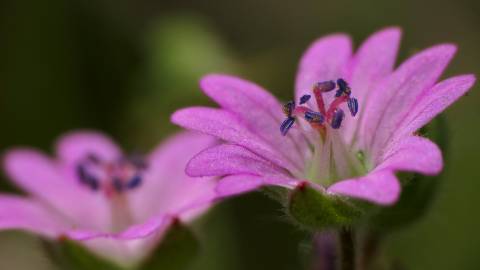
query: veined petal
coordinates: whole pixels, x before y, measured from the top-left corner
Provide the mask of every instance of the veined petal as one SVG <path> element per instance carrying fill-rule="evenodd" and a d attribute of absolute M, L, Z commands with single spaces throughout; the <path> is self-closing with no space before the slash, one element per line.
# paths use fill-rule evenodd
<path fill-rule="evenodd" d="M 291 132 L 286 136 L 282 136 L 278 130 L 280 123 L 284 120 L 285 116 L 282 112 L 282 106 L 271 94 L 256 84 L 232 76 L 222 75 L 208 75 L 201 80 L 201 87 L 206 94 L 215 101 L 223 108 L 235 114 L 240 121 L 246 125 L 248 129 L 257 135 L 269 144 L 273 146 L 286 157 L 290 158 L 294 162 L 299 166 L 304 163 L 305 155 L 309 152 L 307 148 L 306 140 L 297 133 Z"/>
<path fill-rule="evenodd" d="M 444 70 L 454 54 L 456 49 L 454 45 L 439 45 L 420 52 L 408 60 L 397 69 L 385 82 L 375 89 L 368 100 L 365 115 L 362 120 L 362 132 L 361 137 L 365 140 L 363 146 L 370 149 L 374 157 L 378 157 L 378 150 L 385 145 L 385 141 L 394 131 L 399 120 L 404 116 L 425 90 L 431 87 L 439 77 Z"/>
<path fill-rule="evenodd" d="M 186 173 L 191 176 L 222 176 L 234 174 L 251 174 L 256 175 L 283 174 L 282 170 L 272 163 L 260 157 L 244 147 L 236 145 L 222 144 L 223 145 L 214 146 L 201 152 L 192 158 L 187 165 Z"/>
<path fill-rule="evenodd" d="M 58 237 L 63 232 L 70 226 L 61 217 L 55 214 L 51 209 L 47 209 L 40 202 L 22 197 L 13 195 L 0 194 L 0 230 L 13 229 L 17 229 L 29 231 L 50 238 Z"/>
<path fill-rule="evenodd" d="M 276 176 L 259 176 L 248 174 L 235 174 L 223 178 L 218 182 L 215 190 L 219 198 L 232 196 L 256 190 L 264 186 L 279 186 L 291 189 L 295 188 L 297 184 L 302 181 L 286 177 Z"/>
<path fill-rule="evenodd" d="M 333 193 L 365 200 L 382 205 L 390 205 L 396 202 L 399 197 L 401 188 L 397 178 L 391 170 L 377 170 L 379 171 L 374 171 L 363 177 L 353 179 L 349 179 L 338 182 L 328 188 L 327 191 Z"/>
<path fill-rule="evenodd" d="M 295 165 L 285 159 L 282 154 L 275 150 L 259 137 L 251 132 L 231 113 L 225 110 L 201 107 L 190 107 L 192 108 L 183 109 L 176 111 L 172 116 L 172 122 L 185 128 L 202 132 L 219 138 L 226 141 L 243 146 L 253 152 L 270 160 L 278 166 L 283 167 L 295 172 L 299 170 Z"/>
<path fill-rule="evenodd" d="M 404 119 L 399 124 L 397 129 L 393 135 L 390 143 L 388 149 L 400 139 L 413 133 L 431 121 L 436 116 L 443 111 L 467 92 L 472 87 L 475 82 L 475 75 L 461 75 L 443 81 L 437 84 L 424 94 L 412 108 Z"/>
<path fill-rule="evenodd" d="M 174 216 L 164 215 L 154 217 L 140 224 L 134 225 L 119 233 L 107 233 L 95 231 L 70 231 L 65 234 L 71 239 L 81 241 L 81 243 L 97 254 L 105 258 L 116 262 L 121 265 L 129 267 L 134 265 L 144 258 L 155 245 L 163 238 L 175 219 Z"/>
<path fill-rule="evenodd" d="M 182 132 L 173 136 L 166 140 L 153 151 L 148 158 L 148 168 L 141 185 L 137 190 L 132 190 L 129 196 L 130 201 L 133 212 L 137 221 L 142 222 L 151 217 L 163 213 L 170 213 L 174 214 L 190 206 L 195 207 L 197 202 L 208 200 L 213 195 L 214 181 L 212 178 L 197 179 L 189 177 L 185 174 L 185 167 L 190 158 L 202 150 L 215 144 L 216 140 L 213 137 L 193 132 Z"/>
<path fill-rule="evenodd" d="M 383 160 L 375 170 L 389 169 L 396 171 L 404 171 L 417 172 L 428 175 L 436 175 L 442 170 L 443 164 L 441 151 L 436 144 L 425 138 L 417 136 L 409 136 L 401 141 L 396 147 L 397 148 L 386 154 L 383 158 Z"/>
<path fill-rule="evenodd" d="M 365 105 L 372 88 L 378 83 L 380 79 L 388 75 L 392 72 L 395 62 L 399 46 L 401 35 L 401 30 L 396 27 L 390 27 L 377 32 L 371 35 L 360 47 L 353 58 L 350 64 L 351 67 L 347 76 L 354 95 L 360 105 Z M 363 106 L 360 106 L 360 110 L 357 117 L 347 117 L 342 128 L 344 137 L 347 142 L 351 141 L 364 110 Z"/>
<path fill-rule="evenodd" d="M 93 154 L 104 160 L 115 160 L 121 156 L 121 151 L 115 143 L 107 136 L 101 133 L 93 131 L 78 131 L 70 132 L 60 138 L 57 143 L 56 148 L 57 157 L 67 165 L 71 165 L 90 154 Z"/>
<path fill-rule="evenodd" d="M 71 177 L 66 176 L 59 166 L 43 154 L 33 149 L 18 149 L 7 152 L 4 158 L 4 169 L 11 180 L 25 191 L 44 201 L 67 217 L 78 226 L 83 226 L 89 228 L 107 228 L 109 225 L 109 208 L 103 196 L 94 193 L 80 185 L 80 183 Z"/>
<path fill-rule="evenodd" d="M 243 174 L 228 176 L 224 178 L 219 181 L 216 187 L 216 192 L 219 197 L 225 197 L 232 196 L 252 191 L 257 189 L 261 187 L 263 183 L 262 177 L 253 175 Z"/>
<path fill-rule="evenodd" d="M 352 52 L 352 47 L 350 38 L 344 34 L 334 34 L 319 39 L 310 46 L 301 58 L 295 84 L 295 96 L 297 101 L 302 96 L 306 94 L 311 94 L 313 83 L 331 80 L 335 80 L 344 74 L 347 64 L 350 59 Z M 313 99 L 310 101 L 314 104 L 317 102 Z"/>

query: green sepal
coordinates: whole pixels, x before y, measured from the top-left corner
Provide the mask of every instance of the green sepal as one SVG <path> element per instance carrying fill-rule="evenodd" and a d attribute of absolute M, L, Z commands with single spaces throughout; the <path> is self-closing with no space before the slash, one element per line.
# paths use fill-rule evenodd
<path fill-rule="evenodd" d="M 73 270 L 88 270 L 92 269 L 113 270 L 121 270 L 126 269 L 97 256 L 81 245 L 74 241 L 66 238 L 62 238 L 56 241 L 43 241 L 43 245 L 47 255 L 58 269 Z"/>
<path fill-rule="evenodd" d="M 430 205 L 434 198 L 442 179 L 442 175 L 434 176 L 428 176 L 410 173 L 401 173 L 397 175 L 402 183 L 402 192 L 397 203 L 391 206 L 380 209 L 377 214 L 373 215 L 370 220 L 370 224 L 378 231 L 385 232 L 393 230 L 407 225 L 416 221 L 428 211 Z M 436 143 L 442 151 L 444 159 L 444 163 L 446 163 L 448 140 L 448 128 L 444 117 L 438 117 L 428 125 L 420 130 L 420 135 L 428 138 Z"/>
<path fill-rule="evenodd" d="M 352 225 L 363 216 L 365 209 L 359 205 L 355 204 L 354 202 L 338 196 L 326 194 L 322 191 L 312 188 L 309 183 L 305 182 L 297 187 L 291 192 L 287 207 L 289 216 L 293 218 L 296 223 L 303 227 L 313 230 L 321 230 L 327 228 L 347 227 Z"/>
<path fill-rule="evenodd" d="M 143 263 L 139 269 L 144 270 L 154 270 L 158 269 L 167 270 L 180 270 L 188 268 L 200 250 L 200 246 L 193 232 L 185 226 L 176 221 L 170 229 L 158 247 L 156 247 L 147 260 Z"/>

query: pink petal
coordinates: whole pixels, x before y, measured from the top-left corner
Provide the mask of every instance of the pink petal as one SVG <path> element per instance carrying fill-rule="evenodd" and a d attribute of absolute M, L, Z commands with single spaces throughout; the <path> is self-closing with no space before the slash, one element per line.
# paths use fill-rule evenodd
<path fill-rule="evenodd" d="M 17 229 L 29 231 L 46 237 L 52 238 L 57 237 L 68 227 L 67 223 L 52 211 L 50 211 L 40 203 L 34 200 L 12 195 L 0 194 L 0 230 L 13 229 Z"/>
<path fill-rule="evenodd" d="M 221 176 L 233 174 L 252 174 L 257 175 L 280 174 L 284 173 L 277 166 L 253 153 L 245 148 L 237 145 L 222 144 L 207 149 L 201 152 L 189 161 L 186 171 L 189 176 Z"/>
<path fill-rule="evenodd" d="M 399 197 L 401 188 L 397 179 L 392 170 L 380 170 L 378 171 L 374 171 L 363 177 L 345 180 L 338 182 L 328 188 L 327 191 L 336 194 L 338 194 L 365 200 L 382 205 L 390 205 L 396 202 Z"/>
<path fill-rule="evenodd" d="M 78 181 L 64 174 L 60 167 L 44 155 L 37 151 L 29 149 L 18 149 L 7 152 L 4 158 L 4 168 L 7 174 L 12 181 L 24 190 L 43 200 L 76 223 L 75 225 L 96 228 L 107 228 L 109 225 L 109 209 L 102 195 L 92 192 L 80 185 Z"/>
<path fill-rule="evenodd" d="M 432 86 L 442 73 L 453 56 L 456 49 L 454 45 L 438 45 L 417 54 L 408 60 L 400 67 L 382 84 L 377 88 L 375 88 L 368 101 L 364 118 L 362 119 L 363 129 L 360 137 L 367 138 L 363 146 L 372 149 L 373 155 L 377 156 L 379 150 L 385 146 L 385 140 L 395 131 L 399 119 L 407 113 L 411 107 L 421 95 L 423 91 Z"/>
<path fill-rule="evenodd" d="M 160 242 L 174 221 L 174 217 L 166 215 L 155 217 L 141 224 L 134 225 L 122 232 L 118 233 L 106 233 L 91 231 L 70 231 L 65 235 L 71 239 L 81 241 L 81 243 L 94 252 L 102 257 L 115 262 L 127 268 L 131 268 L 141 261 L 144 257 L 148 255 L 158 242 Z"/>
<path fill-rule="evenodd" d="M 214 183 L 213 179 L 209 178 L 201 179 L 188 177 L 185 173 L 185 167 L 190 158 L 204 149 L 213 145 L 217 141 L 213 138 L 202 134 L 191 132 L 182 132 L 173 136 L 166 140 L 151 153 L 148 159 L 148 168 L 141 186 L 137 190 L 132 190 L 129 199 L 137 221 L 142 222 L 153 216 L 163 213 L 170 213 L 175 214 L 186 207 L 190 206 L 194 207 L 197 202 L 207 199 L 213 195 Z"/>
<path fill-rule="evenodd" d="M 426 92 L 411 109 L 405 118 L 401 122 L 397 130 L 393 135 L 393 139 L 391 144 L 401 138 L 410 135 L 431 121 L 436 116 L 443 111 L 467 92 L 472 87 L 475 82 L 475 75 L 463 75 L 448 79 L 439 83 Z"/>
<path fill-rule="evenodd" d="M 262 177 L 258 176 L 243 174 L 239 174 L 241 175 L 236 175 L 228 176 L 219 181 L 216 188 L 216 192 L 219 197 L 227 197 L 236 195 L 252 191 L 257 189 L 261 187 L 263 183 Z"/>
<path fill-rule="evenodd" d="M 351 56 L 352 51 L 350 38 L 344 34 L 334 34 L 319 39 L 312 44 L 302 56 L 297 74 L 295 88 L 295 96 L 297 101 L 302 95 L 308 94 L 312 95 L 312 87 L 314 83 L 328 80 L 335 80 L 339 78 L 344 74 L 346 66 Z M 315 100 L 311 99 L 312 104 L 316 104 Z"/>
<path fill-rule="evenodd" d="M 249 130 L 257 135 L 270 145 L 275 146 L 276 149 L 299 166 L 304 163 L 305 153 L 308 152 L 306 141 L 303 137 L 295 136 L 296 132 L 290 132 L 288 136 L 282 136 L 279 130 L 280 125 L 286 116 L 282 113 L 282 105 L 268 92 L 256 84 L 232 76 L 222 75 L 210 75 L 205 77 L 201 81 L 201 87 L 205 93 L 225 109 L 236 115 L 239 120 L 247 126 Z"/>
<path fill-rule="evenodd" d="M 264 186 L 280 186 L 285 188 L 292 189 L 296 187 L 300 181 L 286 177 L 276 176 L 258 176 L 247 174 L 237 174 L 224 177 L 218 183 L 215 190 L 219 198 L 233 196 L 248 192 L 253 191 L 260 188 Z"/>
<path fill-rule="evenodd" d="M 396 171 L 404 171 L 417 172 L 429 175 L 436 175 L 442 170 L 443 162 L 441 151 L 436 144 L 425 138 L 417 136 L 409 136 L 401 141 L 394 150 L 389 151 L 383 158 L 382 163 L 377 166 L 376 170 L 383 169 L 390 169 Z"/>
<path fill-rule="evenodd" d="M 357 117 L 345 117 L 342 128 L 345 140 L 350 143 L 364 110 L 363 105 L 365 105 L 372 88 L 378 83 L 380 79 L 388 75 L 392 72 L 395 62 L 399 46 L 401 35 L 401 30 L 396 27 L 390 27 L 377 32 L 370 36 L 360 47 L 352 60 L 350 74 L 348 80 L 352 89 L 352 94 L 358 101 L 360 105 Z"/>
<path fill-rule="evenodd" d="M 113 141 L 107 136 L 101 133 L 93 131 L 73 131 L 75 132 L 70 132 L 61 137 L 57 142 L 56 149 L 58 158 L 68 165 L 74 164 L 89 154 L 93 154 L 104 160 L 115 160 L 121 156 L 121 151 Z"/>
<path fill-rule="evenodd" d="M 172 116 L 172 122 L 185 128 L 202 132 L 219 138 L 226 141 L 243 146 L 255 153 L 270 160 L 278 166 L 286 168 L 295 172 L 300 171 L 291 162 L 286 161 L 282 154 L 281 154 L 256 135 L 248 130 L 243 123 L 238 120 L 233 114 L 225 110 L 201 107 L 192 107 L 190 108 L 182 109 L 175 112 Z"/>

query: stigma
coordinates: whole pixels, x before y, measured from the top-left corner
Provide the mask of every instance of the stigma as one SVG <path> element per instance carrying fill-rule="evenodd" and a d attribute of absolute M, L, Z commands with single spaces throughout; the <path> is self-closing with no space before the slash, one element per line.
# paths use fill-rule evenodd
<path fill-rule="evenodd" d="M 311 95 L 303 95 L 299 100 L 298 107 L 294 101 L 287 102 L 283 107 L 283 111 L 287 118 L 281 123 L 280 130 L 281 134 L 285 136 L 297 120 L 299 118 L 303 119 L 307 122 L 315 129 L 323 133 L 324 133 L 327 125 L 334 129 L 338 129 L 340 128 L 345 117 L 345 113 L 340 106 L 345 103 L 347 103 L 347 107 L 352 117 L 357 115 L 359 108 L 358 100 L 352 96 L 352 91 L 347 82 L 344 79 L 340 78 L 335 81 L 327 81 L 315 83 L 312 88 L 313 95 L 317 103 L 317 108 L 312 109 L 308 106 L 304 106 L 311 100 Z M 325 94 L 335 90 L 335 92 L 333 101 L 326 108 L 324 98 Z"/>
<path fill-rule="evenodd" d="M 143 159 L 137 156 L 122 157 L 114 161 L 106 161 L 93 154 L 89 154 L 78 162 L 76 168 L 76 175 L 80 184 L 93 191 L 103 191 L 108 197 L 138 188 L 142 184 L 143 178 L 143 174 L 147 166 Z"/>

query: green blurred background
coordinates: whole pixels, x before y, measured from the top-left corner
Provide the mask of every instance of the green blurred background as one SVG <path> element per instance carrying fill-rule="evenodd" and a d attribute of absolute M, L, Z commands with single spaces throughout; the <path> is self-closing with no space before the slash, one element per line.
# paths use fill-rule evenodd
<path fill-rule="evenodd" d="M 403 59 L 420 49 L 441 42 L 453 42 L 459 45 L 459 53 L 444 76 L 463 73 L 480 73 L 480 2 L 475 0 L 399 1 L 376 0 L 372 1 L 304 1 L 246 0 L 242 1 L 104 0 L 1 0 L 0 7 L 0 150 L 16 145 L 30 145 L 50 151 L 53 140 L 65 131 L 76 128 L 96 128 L 109 133 L 127 149 L 148 150 L 160 140 L 178 129 L 169 123 L 169 115 L 177 108 L 194 104 L 211 104 L 198 90 L 197 82 L 201 75 L 212 72 L 233 73 L 257 82 L 285 100 L 291 97 L 297 62 L 303 50 L 316 38 L 328 33 L 341 31 L 350 33 L 357 45 L 372 32 L 385 26 L 398 25 L 405 31 L 399 59 Z M 402 264 L 401 269 L 480 269 L 480 217 L 476 208 L 480 203 L 479 137 L 480 93 L 475 89 L 446 112 L 450 131 L 450 152 L 443 182 L 429 213 L 418 222 L 389 236 L 385 244 L 386 254 Z M 279 205 L 257 192 L 227 201 L 216 207 L 195 225 L 204 248 L 194 265 L 193 270 L 248 269 L 301 269 L 309 236 L 285 222 Z M 52 269 L 34 237 L 18 232 L 1 232 L 0 237 L 0 269 Z M 12 190 L 11 186 L 2 178 L 2 189 Z"/>

